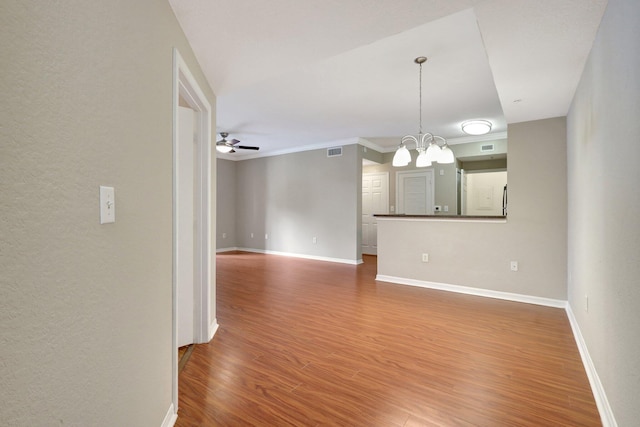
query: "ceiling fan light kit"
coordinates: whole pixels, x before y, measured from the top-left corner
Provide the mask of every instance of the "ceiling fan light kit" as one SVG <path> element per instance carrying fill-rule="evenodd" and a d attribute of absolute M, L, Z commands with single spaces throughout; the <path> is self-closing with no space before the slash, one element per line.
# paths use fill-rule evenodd
<path fill-rule="evenodd" d="M 228 132 L 219 132 L 222 139 L 216 142 L 216 150 L 221 153 L 235 153 L 236 148 L 240 149 L 253 150 L 259 150 L 259 147 L 253 146 L 249 146 L 235 145 L 242 141 L 235 139 L 227 142 Z"/>

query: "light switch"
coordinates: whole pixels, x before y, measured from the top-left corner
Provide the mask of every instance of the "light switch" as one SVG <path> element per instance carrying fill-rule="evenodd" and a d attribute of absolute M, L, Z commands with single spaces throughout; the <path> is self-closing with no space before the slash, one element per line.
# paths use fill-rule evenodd
<path fill-rule="evenodd" d="M 115 222 L 115 193 L 113 187 L 100 186 L 100 224 L 113 223 Z"/>

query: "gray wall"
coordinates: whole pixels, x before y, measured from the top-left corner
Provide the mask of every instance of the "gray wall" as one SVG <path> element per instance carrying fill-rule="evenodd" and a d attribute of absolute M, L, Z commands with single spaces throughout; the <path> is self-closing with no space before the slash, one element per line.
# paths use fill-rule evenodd
<path fill-rule="evenodd" d="M 344 260 L 355 262 L 361 259 L 359 220 L 361 193 L 362 154 L 358 145 L 343 146 L 343 156 L 328 158 L 326 149 L 316 150 L 248 160 L 237 162 L 236 239 L 238 247 Z M 317 238 L 317 244 L 312 243 L 313 236 Z M 265 234 L 270 235 L 266 241 Z"/>
<path fill-rule="evenodd" d="M 569 301 L 619 426 L 637 425 L 640 418 L 640 323 L 640 254 L 640 171 L 638 164 L 640 148 L 640 4 L 637 0 L 610 0 L 568 116 L 569 266 Z M 586 295 L 589 303 L 586 311 Z"/>
<path fill-rule="evenodd" d="M 216 249 L 223 249 L 234 248 L 238 246 L 236 236 L 237 229 L 236 212 L 236 196 L 237 192 L 236 179 L 236 166 L 237 162 L 223 159 L 217 159 L 217 207 L 216 216 L 217 228 Z M 226 238 L 222 236 L 226 233 Z"/>
<path fill-rule="evenodd" d="M 383 220 L 378 222 L 378 274 L 409 279 L 465 286 L 566 301 L 567 248 L 566 241 L 567 220 L 566 163 L 566 127 L 564 118 L 550 119 L 509 125 L 509 155 L 508 169 L 509 191 L 509 214 L 507 223 L 446 222 L 442 221 L 419 222 Z M 519 272 L 510 271 L 511 260 L 519 261 Z M 429 263 L 421 263 L 420 253 L 429 253 Z"/>
<path fill-rule="evenodd" d="M 0 189 L 0 424 L 18 426 L 86 425 L 103 426 L 160 426 L 171 404 L 172 340 L 172 48 L 176 45 L 211 103 L 216 103 L 167 1 L 48 2 L 26 1 L 0 3 L 1 70 Z M 115 186 L 116 224 L 100 225 L 98 211 L 98 185 Z"/>

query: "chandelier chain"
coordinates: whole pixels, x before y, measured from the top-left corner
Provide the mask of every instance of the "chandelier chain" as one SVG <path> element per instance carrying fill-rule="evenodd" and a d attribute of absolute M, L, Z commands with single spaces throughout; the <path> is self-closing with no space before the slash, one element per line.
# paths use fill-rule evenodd
<path fill-rule="evenodd" d="M 422 135 L 422 64 L 420 61 L 419 66 L 419 135 Z"/>

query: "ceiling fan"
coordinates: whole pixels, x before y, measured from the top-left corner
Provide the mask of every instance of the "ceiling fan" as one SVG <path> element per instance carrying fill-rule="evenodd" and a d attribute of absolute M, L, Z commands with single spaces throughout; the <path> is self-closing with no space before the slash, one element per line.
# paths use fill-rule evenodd
<path fill-rule="evenodd" d="M 254 146 L 250 146 L 236 145 L 242 141 L 235 139 L 231 139 L 233 140 L 227 142 L 228 132 L 219 132 L 222 139 L 216 142 L 216 151 L 223 153 L 234 153 L 236 148 L 239 149 L 255 150 L 259 150 L 259 147 Z"/>

